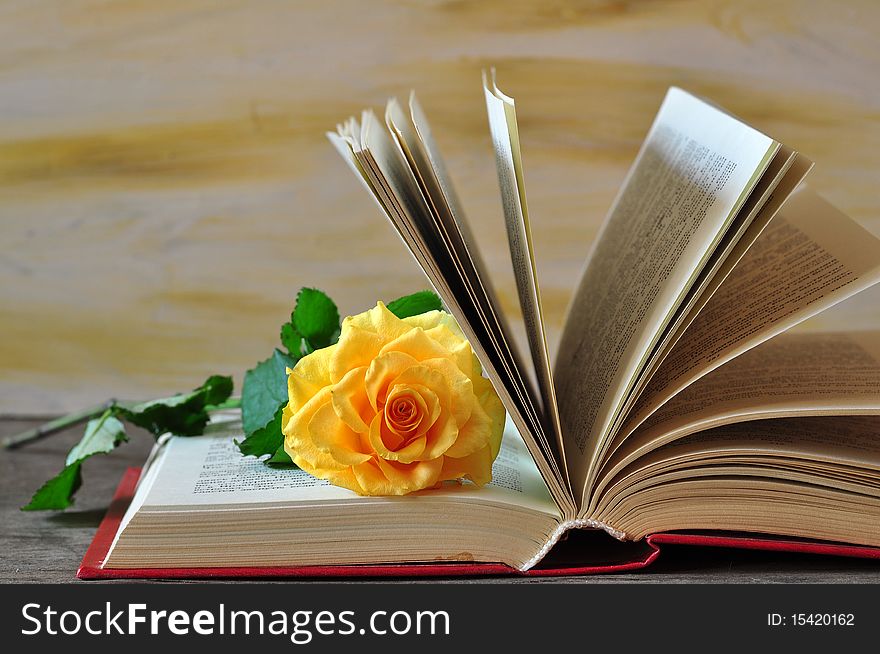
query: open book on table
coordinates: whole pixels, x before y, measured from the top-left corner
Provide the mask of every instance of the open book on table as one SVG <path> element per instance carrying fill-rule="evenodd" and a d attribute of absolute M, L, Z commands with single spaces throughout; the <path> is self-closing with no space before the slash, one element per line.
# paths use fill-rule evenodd
<path fill-rule="evenodd" d="M 219 420 L 204 439 L 173 438 L 154 451 L 128 509 L 117 508 L 84 568 L 83 576 L 142 571 L 240 571 L 345 570 L 349 566 L 463 561 L 490 564 L 465 570 L 533 569 L 570 530 L 593 530 L 602 537 L 571 537 L 566 545 L 580 570 L 647 563 L 661 542 L 734 543 L 880 556 L 880 511 L 880 332 L 816 333 L 788 329 L 880 280 L 880 241 L 802 184 L 813 163 L 804 156 L 682 89 L 670 88 L 606 219 L 571 300 L 555 362 L 548 350 L 531 234 L 514 100 L 484 78 L 485 96 L 521 316 L 505 315 L 425 116 L 413 94 L 405 104 L 389 101 L 382 121 L 371 110 L 342 124 L 329 138 L 398 233 L 461 326 L 508 411 L 508 424 L 491 485 L 480 489 L 466 483 L 396 498 L 360 497 L 295 471 L 268 470 L 232 449 L 235 421 Z M 518 350 L 513 327 L 526 331 L 527 353 Z M 612 538 L 622 541 L 618 556 L 608 554 Z"/>

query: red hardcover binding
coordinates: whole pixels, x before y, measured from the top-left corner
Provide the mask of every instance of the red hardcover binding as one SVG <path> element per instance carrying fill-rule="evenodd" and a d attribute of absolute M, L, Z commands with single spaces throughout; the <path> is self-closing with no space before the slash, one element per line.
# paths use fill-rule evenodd
<path fill-rule="evenodd" d="M 590 563 L 554 560 L 552 554 L 540 565 L 526 572 L 521 572 L 504 564 L 494 563 L 450 562 L 431 564 L 399 564 L 283 567 L 227 567 L 104 569 L 103 564 L 124 514 L 132 499 L 141 468 L 129 468 L 123 476 L 108 510 L 77 572 L 78 579 L 111 579 L 134 578 L 144 579 L 205 578 L 332 577 L 433 577 L 522 575 L 531 576 L 554 576 L 611 573 L 640 570 L 651 564 L 660 554 L 660 546 L 664 544 L 708 546 L 832 555 L 862 558 L 880 559 L 880 548 L 762 536 L 737 536 L 709 534 L 662 533 L 649 536 L 641 543 L 612 543 L 612 547 L 598 547 Z"/>

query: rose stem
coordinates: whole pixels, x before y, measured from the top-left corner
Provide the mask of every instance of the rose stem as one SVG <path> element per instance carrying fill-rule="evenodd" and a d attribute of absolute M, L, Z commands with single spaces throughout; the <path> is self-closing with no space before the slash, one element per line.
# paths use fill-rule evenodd
<path fill-rule="evenodd" d="M 241 408 L 241 397 L 231 397 L 222 403 L 217 405 L 213 405 L 209 407 L 209 411 L 230 409 Z"/>
<path fill-rule="evenodd" d="M 7 449 L 14 449 L 28 443 L 41 439 L 70 427 L 98 417 L 107 410 L 117 405 L 130 405 L 134 403 L 110 399 L 92 408 L 62 416 L 31 429 L 6 437 L 2 441 L 2 448 Z M 241 408 L 241 398 L 233 397 L 220 404 L 208 407 L 209 410 L 217 410 Z"/>
<path fill-rule="evenodd" d="M 32 442 L 61 431 L 67 428 L 97 417 L 116 403 L 115 399 L 111 399 L 89 409 L 65 415 L 28 430 L 6 437 L 2 441 L 2 447 L 6 449 L 14 449 L 27 443 Z"/>

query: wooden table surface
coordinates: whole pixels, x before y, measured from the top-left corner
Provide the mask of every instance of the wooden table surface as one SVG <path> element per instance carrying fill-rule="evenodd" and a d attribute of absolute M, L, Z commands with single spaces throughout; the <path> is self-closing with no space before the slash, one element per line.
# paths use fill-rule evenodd
<path fill-rule="evenodd" d="M 27 502 L 32 491 L 61 468 L 67 451 L 79 437 L 81 430 L 72 429 L 13 451 L 0 450 L 0 549 L 3 553 L 0 563 L 0 582 L 76 582 L 75 572 L 92 538 L 125 467 L 142 465 L 152 444 L 152 436 L 134 429 L 130 441 L 111 455 L 94 457 L 84 464 L 84 484 L 73 507 L 64 512 L 23 512 L 18 509 Z M 606 582 L 681 583 L 693 582 L 722 583 L 843 582 L 880 583 L 880 562 L 805 555 L 753 552 L 710 548 L 668 547 L 647 571 L 636 573 L 548 579 L 514 578 L 451 580 L 469 583 L 502 581 L 520 583 L 602 583 Z M 0 419 L 0 437 L 34 426 L 38 419 Z"/>
<path fill-rule="evenodd" d="M 240 375 L 272 348 L 298 288 L 308 284 L 328 290 L 347 314 L 425 286 L 423 276 L 323 135 L 340 119 L 417 89 L 509 310 L 516 301 L 480 81 L 481 67 L 496 65 L 501 87 L 516 97 L 536 250 L 552 344 L 585 255 L 668 86 L 675 84 L 708 97 L 816 161 L 810 184 L 845 211 L 880 235 L 880 46 L 880 4 L 874 0 L 652 0 L 647 2 L 614 0 L 425 0 L 297 0 L 54 1 L 8 0 L 0 3 L 0 413 L 65 412 L 115 397 L 152 398 L 192 388 L 213 372 Z M 817 324 L 876 325 L 880 290 Z"/>

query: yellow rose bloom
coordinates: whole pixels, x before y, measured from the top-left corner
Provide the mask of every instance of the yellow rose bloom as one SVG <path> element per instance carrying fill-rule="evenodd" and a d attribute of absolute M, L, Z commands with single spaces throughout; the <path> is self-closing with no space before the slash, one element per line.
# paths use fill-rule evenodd
<path fill-rule="evenodd" d="M 343 320 L 339 342 L 301 358 L 288 376 L 289 401 L 282 418 L 285 450 L 297 466 L 313 475 L 363 495 L 401 495 L 435 486 L 445 480 L 468 479 L 481 486 L 491 481 L 491 466 L 499 450 L 506 413 L 491 383 L 483 377 L 480 364 L 453 317 L 442 311 L 433 311 L 399 320 L 380 301 L 374 309 Z"/>

